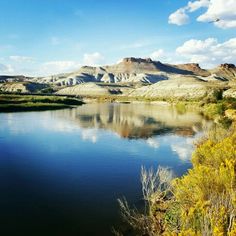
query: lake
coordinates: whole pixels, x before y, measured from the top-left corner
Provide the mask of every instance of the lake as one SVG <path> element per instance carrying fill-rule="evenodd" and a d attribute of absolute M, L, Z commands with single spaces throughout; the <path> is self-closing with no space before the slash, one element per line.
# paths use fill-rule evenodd
<path fill-rule="evenodd" d="M 162 166 L 171 168 L 177 177 L 183 174 L 191 167 L 190 159 L 193 148 L 193 142 L 201 136 L 203 128 L 211 124 L 199 114 L 192 111 L 181 111 L 169 106 L 149 105 L 144 103 L 136 104 L 100 103 L 102 104 L 86 104 L 78 108 L 53 111 L 38 112 L 6 113 L 0 113 L 0 235 L 8 236 L 39 236 L 112 235 L 111 230 L 112 226 L 119 227 L 120 219 L 117 198 L 125 196 L 131 204 L 139 204 L 142 199 L 140 181 L 140 174 L 141 166 L 150 167 Z"/>

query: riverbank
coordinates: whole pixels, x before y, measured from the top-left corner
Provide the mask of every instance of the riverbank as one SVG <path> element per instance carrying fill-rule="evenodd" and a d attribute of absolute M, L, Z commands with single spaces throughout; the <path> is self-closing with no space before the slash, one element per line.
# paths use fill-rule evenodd
<path fill-rule="evenodd" d="M 130 208 L 126 200 L 119 199 L 121 214 L 130 227 L 129 229 L 136 235 L 181 235 L 185 236 L 211 235 L 215 236 L 222 235 L 227 235 L 231 236 L 236 235 L 236 222 L 235 213 L 236 209 L 235 198 L 236 186 L 235 188 L 236 174 L 236 125 L 234 122 L 227 130 L 220 125 L 217 125 L 208 131 L 196 144 L 196 148 L 192 155 L 192 161 L 193 167 L 185 174 L 181 177 L 177 178 L 173 178 L 172 170 L 167 168 L 159 167 L 156 172 L 152 169 L 148 170 L 142 167 L 141 178 L 143 197 L 145 204 L 145 212 Z M 122 233 L 115 231 L 115 235 L 123 235 Z"/>
<path fill-rule="evenodd" d="M 9 112 L 30 111 L 35 111 L 52 110 L 70 108 L 83 104 L 82 100 L 77 98 L 71 98 L 64 96 L 65 97 L 58 96 L 54 96 L 32 95 L 24 95 L 4 94 L 0 94 L 0 112 Z"/>
<path fill-rule="evenodd" d="M 111 96 L 83 96 L 82 98 L 85 103 L 98 103 L 96 102 L 102 103 L 106 102 L 127 103 L 145 103 L 155 105 L 172 106 L 176 107 L 177 111 L 180 113 L 184 113 L 188 110 L 192 110 L 197 111 L 201 113 L 208 118 L 213 120 L 218 123 L 224 123 L 229 126 L 232 122 L 230 121 L 236 120 L 236 98 L 223 98 L 221 95 L 223 94 L 216 94 L 213 98 L 209 99 L 207 97 L 201 100 L 195 100 L 165 99 L 149 99 L 141 97 L 132 97 L 115 95 Z"/>
<path fill-rule="evenodd" d="M 233 120 L 236 120 L 236 99 L 232 98 L 222 98 L 222 96 L 215 96 L 214 99 L 193 100 L 189 101 L 169 99 L 149 99 L 141 97 L 130 97 L 117 95 L 107 96 L 82 96 L 78 97 L 74 96 L 44 95 L 36 94 L 0 94 L 0 112 L 28 111 L 35 111 L 50 110 L 70 108 L 87 103 L 104 103 L 108 102 L 125 103 L 145 103 L 155 105 L 170 106 L 174 106 L 179 113 L 184 113 L 188 110 L 192 110 L 197 111 L 201 113 L 208 118 L 220 123 L 224 123 L 226 127 L 231 124 Z"/>

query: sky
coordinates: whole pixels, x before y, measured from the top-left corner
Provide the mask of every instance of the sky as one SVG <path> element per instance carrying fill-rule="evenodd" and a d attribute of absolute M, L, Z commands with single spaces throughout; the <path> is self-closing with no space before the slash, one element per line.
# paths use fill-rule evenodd
<path fill-rule="evenodd" d="M 135 57 L 150 58 L 166 63 L 198 63 L 204 68 L 211 68 L 223 63 L 236 63 L 236 0 L 230 0 L 112 0 L 0 0 L 0 74 L 12 75 L 21 74 L 29 76 L 43 76 L 76 70 L 83 65 L 104 65 L 116 63 L 125 57 Z"/>

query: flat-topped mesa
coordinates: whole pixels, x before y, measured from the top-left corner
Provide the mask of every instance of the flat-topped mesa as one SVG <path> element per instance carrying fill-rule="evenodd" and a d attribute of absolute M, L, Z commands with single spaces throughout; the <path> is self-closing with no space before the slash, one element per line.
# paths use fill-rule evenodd
<path fill-rule="evenodd" d="M 211 74 L 207 71 L 208 70 L 202 69 L 198 63 L 187 63 L 183 64 L 180 64 L 176 65 L 177 68 L 187 71 L 191 72 L 196 75 L 204 76 L 208 76 Z"/>
<path fill-rule="evenodd" d="M 158 70 L 156 63 L 149 58 L 145 59 L 141 58 L 128 57 L 130 58 L 124 58 L 120 63 L 110 66 L 106 66 L 106 70 L 110 73 L 116 74 L 123 73 L 132 74 L 145 73 L 149 74 L 157 72 Z"/>
<path fill-rule="evenodd" d="M 202 70 L 202 69 L 198 63 L 184 63 L 186 64 L 181 64 L 177 65 L 178 67 L 183 69 L 191 71 L 198 70 Z"/>
<path fill-rule="evenodd" d="M 186 67 L 195 68 L 201 69 L 200 65 L 197 63 L 184 63 L 186 64 L 182 64 L 185 65 Z"/>
<path fill-rule="evenodd" d="M 132 62 L 141 63 L 149 63 L 153 62 L 151 58 L 141 58 L 127 57 L 129 58 L 125 58 L 121 61 L 124 63 L 134 63 Z"/>

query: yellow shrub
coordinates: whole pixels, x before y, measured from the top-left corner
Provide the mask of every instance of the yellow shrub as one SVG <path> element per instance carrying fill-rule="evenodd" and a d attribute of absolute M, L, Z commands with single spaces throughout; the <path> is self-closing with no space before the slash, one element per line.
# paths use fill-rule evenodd
<path fill-rule="evenodd" d="M 234 133 L 218 142 L 208 140 L 201 144 L 196 150 L 193 156 L 193 169 L 189 170 L 187 174 L 181 178 L 174 180 L 173 185 L 175 200 L 180 204 L 181 232 L 191 231 L 205 235 L 214 235 L 218 236 L 223 235 L 235 235 L 231 232 L 235 232 L 236 200 L 236 134 Z"/>

